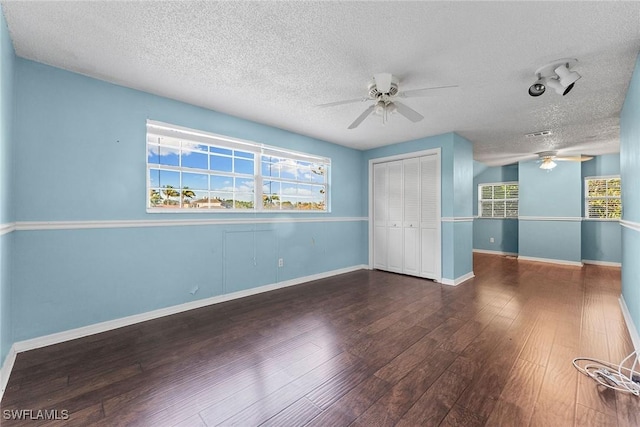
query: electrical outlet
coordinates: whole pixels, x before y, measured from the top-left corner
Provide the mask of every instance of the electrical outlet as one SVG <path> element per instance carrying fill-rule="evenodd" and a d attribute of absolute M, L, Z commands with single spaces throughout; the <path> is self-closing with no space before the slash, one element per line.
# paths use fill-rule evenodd
<path fill-rule="evenodd" d="M 283 258 L 279 258 L 278 263 L 278 267 L 283 267 L 284 265 L 284 263 Z"/>
<path fill-rule="evenodd" d="M 494 243 L 494 238 L 492 237 L 490 237 L 489 241 L 491 242 L 489 243 Z"/>

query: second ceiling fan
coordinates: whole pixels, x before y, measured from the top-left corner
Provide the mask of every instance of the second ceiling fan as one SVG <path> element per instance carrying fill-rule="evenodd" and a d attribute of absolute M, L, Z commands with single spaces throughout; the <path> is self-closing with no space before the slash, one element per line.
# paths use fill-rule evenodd
<path fill-rule="evenodd" d="M 374 101 L 347 129 L 353 129 L 359 126 L 367 117 L 373 113 L 382 116 L 383 124 L 387 122 L 389 114 L 398 113 L 415 123 L 425 118 L 422 115 L 413 109 L 398 101 L 397 98 L 423 97 L 433 95 L 459 87 L 457 86 L 448 86 L 425 88 L 406 91 L 399 91 L 399 79 L 395 76 L 389 73 L 380 73 L 374 75 L 372 80 L 368 86 L 368 93 L 366 97 L 333 102 L 325 104 L 318 105 L 318 107 L 329 107 L 359 102 Z"/>
<path fill-rule="evenodd" d="M 557 151 L 547 151 L 538 153 L 540 165 L 540 169 L 551 170 L 557 166 L 555 161 L 563 161 L 582 162 L 587 161 L 593 159 L 593 156 L 582 155 L 572 156 L 559 156 Z"/>

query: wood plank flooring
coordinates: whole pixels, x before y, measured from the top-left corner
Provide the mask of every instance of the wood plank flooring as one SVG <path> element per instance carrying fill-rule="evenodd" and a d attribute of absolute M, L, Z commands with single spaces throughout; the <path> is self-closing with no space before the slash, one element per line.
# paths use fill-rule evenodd
<path fill-rule="evenodd" d="M 359 271 L 199 309 L 36 350 L 19 354 L 1 404 L 2 416 L 13 410 L 47 410 L 68 411 L 68 420 L 0 420 L 2 426 L 26 425 L 113 426 L 425 426 L 640 426 L 640 398 L 604 389 L 577 372 L 570 363 L 575 356 L 590 356 L 617 362 L 633 350 L 619 306 L 620 269 L 587 265 L 582 268 L 521 261 L 493 255 L 474 254 L 475 278 L 453 288 L 430 281 L 378 271 Z"/>

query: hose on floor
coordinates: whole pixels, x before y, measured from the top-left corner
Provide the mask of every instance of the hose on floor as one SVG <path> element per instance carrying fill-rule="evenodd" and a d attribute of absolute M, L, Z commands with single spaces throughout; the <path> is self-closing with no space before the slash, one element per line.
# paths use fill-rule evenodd
<path fill-rule="evenodd" d="M 640 372 L 636 370 L 637 366 L 640 370 L 640 354 L 635 351 L 625 357 L 619 365 L 593 358 L 580 357 L 573 359 L 573 364 L 576 369 L 583 374 L 593 379 L 600 384 L 611 389 L 622 392 L 630 393 L 636 396 L 640 396 Z M 633 362 L 630 368 L 623 366 L 634 356 Z"/>

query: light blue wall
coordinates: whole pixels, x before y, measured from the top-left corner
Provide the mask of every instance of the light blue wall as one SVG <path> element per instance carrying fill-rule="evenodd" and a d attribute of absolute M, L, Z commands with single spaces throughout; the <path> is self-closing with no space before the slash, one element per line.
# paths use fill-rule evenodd
<path fill-rule="evenodd" d="M 212 111 L 100 81 L 34 62 L 18 58 L 16 62 L 17 87 L 16 118 L 16 162 L 22 166 L 16 170 L 15 179 L 22 186 L 15 196 L 17 220 L 28 221 L 202 218 L 202 214 L 146 214 L 145 206 L 146 119 L 151 119 L 304 152 L 326 156 L 332 159 L 331 213 L 325 216 L 361 216 L 361 201 L 358 193 L 362 185 L 360 172 L 361 152 Z M 62 191 L 72 197 L 60 196 Z"/>
<path fill-rule="evenodd" d="M 501 253 L 518 254 L 518 219 L 499 219 L 477 218 L 474 220 L 473 235 L 473 248 L 481 250 L 493 251 Z M 473 195 L 473 214 L 478 216 L 478 184 L 505 182 L 518 182 L 518 164 L 498 167 L 490 167 L 478 162 L 474 162 Z M 494 242 L 489 241 L 493 238 Z"/>
<path fill-rule="evenodd" d="M 620 175 L 620 156 L 619 152 L 614 154 L 611 154 L 596 156 L 591 160 L 582 163 L 582 177 L 603 176 L 613 176 Z"/>
<path fill-rule="evenodd" d="M 454 140 L 453 175 L 453 217 L 469 217 L 473 216 L 473 188 L 474 172 L 473 147 L 470 141 L 454 133 L 453 136 Z"/>
<path fill-rule="evenodd" d="M 581 245 L 580 258 L 585 261 L 621 263 L 621 232 L 618 221 L 597 221 L 583 219 L 581 226 Z M 474 222 L 474 249 L 511 253 L 519 253 L 518 233 L 519 225 L 517 219 L 490 219 L 476 218 Z M 474 216 L 478 213 L 477 199 L 478 184 L 500 182 L 519 181 L 518 172 L 518 164 L 499 167 L 490 167 L 478 162 L 474 162 Z M 584 178 L 590 176 L 604 176 L 619 175 L 619 154 L 596 156 L 592 160 L 581 163 L 580 190 L 580 205 L 581 215 L 584 216 Z M 527 188 L 520 182 L 520 192 L 531 195 L 541 190 L 536 188 Z M 577 188 L 576 176 L 563 176 L 559 179 L 570 179 L 572 183 L 563 180 L 562 185 L 570 185 Z M 543 223 L 525 225 L 525 228 L 532 228 L 532 233 L 538 232 L 539 227 L 545 228 Z M 555 178 L 556 173 L 559 169 L 543 174 L 544 179 Z M 525 200 L 535 204 L 536 198 L 525 196 Z M 575 196 L 571 202 L 574 206 L 577 201 Z M 537 185 L 539 181 L 535 180 L 530 181 Z M 530 250 L 542 251 L 535 247 Z M 562 168 L 563 172 L 568 172 L 567 168 Z M 525 211 L 532 211 L 525 206 Z M 566 165 L 560 162 L 559 167 Z M 535 216 L 549 216 L 540 214 Z M 492 237 L 494 242 L 489 242 Z"/>
<path fill-rule="evenodd" d="M 591 220 L 584 218 L 582 225 L 582 260 L 587 261 L 621 263 L 622 258 L 621 227 L 618 220 L 613 221 Z M 583 201 L 585 196 L 584 177 L 603 176 L 611 176 L 620 175 L 620 154 L 612 154 L 594 157 L 593 159 L 582 163 L 582 176 L 583 180 L 582 191 L 582 195 Z M 583 217 L 585 216 L 584 203 L 582 203 L 582 211 Z"/>
<path fill-rule="evenodd" d="M 129 89 L 18 58 L 16 64 L 15 158 L 20 167 L 15 170 L 15 182 L 20 182 L 20 190 L 14 194 L 17 221 L 64 221 L 202 219 L 239 218 L 258 221 L 269 218 L 291 218 L 291 222 L 276 224 L 181 226 L 69 230 L 20 231 L 14 235 L 14 337 L 17 341 L 204 298 L 367 263 L 366 222 L 361 220 L 362 152 L 145 93 Z M 147 118 L 328 157 L 332 159 L 331 184 L 331 214 L 294 213 L 284 217 L 277 214 L 149 214 L 145 212 L 145 135 Z M 277 258 L 284 258 L 284 267 L 277 268 Z M 319 222 L 295 222 L 315 217 Z"/>
<path fill-rule="evenodd" d="M 620 136 L 620 168 L 622 188 L 623 220 L 629 222 L 627 226 L 622 228 L 622 294 L 637 330 L 640 330 L 640 205 L 640 58 L 638 58 L 622 110 L 620 122 L 621 127 Z"/>
<path fill-rule="evenodd" d="M 222 226 L 194 226 L 75 230 L 21 231 L 15 235 L 17 259 L 15 274 L 18 285 L 14 290 L 15 311 L 14 316 L 16 341 L 56 332 L 195 300 L 247 289 L 344 267 L 363 264 L 359 222 L 324 222 L 318 223 L 265 224 Z M 276 267 L 279 256 L 286 260 L 283 268 Z M 190 294 L 197 285 L 199 289 L 195 295 Z"/>
<path fill-rule="evenodd" d="M 437 148 L 441 148 L 441 217 L 450 219 L 461 216 L 470 217 L 472 210 L 472 200 L 471 202 L 473 171 L 472 146 L 470 142 L 454 133 L 449 133 L 377 148 L 365 151 L 363 158 L 363 180 L 362 193 L 364 197 L 363 204 L 363 212 L 368 212 L 368 166 L 369 160 Z M 472 272 L 472 225 L 459 222 L 448 222 L 444 221 L 441 228 L 442 250 L 442 275 L 444 279 L 453 280 Z M 462 194 L 457 196 L 457 191 Z"/>
<path fill-rule="evenodd" d="M 514 255 L 518 254 L 518 229 L 519 225 L 517 219 L 499 219 L 477 218 L 474 221 L 473 238 L 473 248 L 476 249 Z"/>
<path fill-rule="evenodd" d="M 14 222 L 13 209 L 14 194 L 12 190 L 12 174 L 13 170 L 12 153 L 13 142 L 12 138 L 13 108 L 14 67 L 15 55 L 4 17 L 0 9 L 0 226 Z M 0 365 L 1 367 L 13 342 L 11 331 L 11 294 L 13 239 L 13 232 L 5 235 L 0 235 Z"/>
<path fill-rule="evenodd" d="M 550 171 L 540 169 L 538 162 L 519 162 L 519 216 L 562 217 L 581 217 L 582 207 L 582 199 L 581 162 L 558 162 L 558 166 Z"/>
<path fill-rule="evenodd" d="M 619 221 L 595 221 L 584 219 L 582 225 L 582 260 L 585 262 L 595 261 L 596 262 L 621 263 L 622 257 L 622 246 L 621 239 L 622 231 Z"/>
<path fill-rule="evenodd" d="M 453 138 L 454 147 L 453 166 L 453 217 L 462 221 L 453 221 L 454 243 L 454 271 L 453 278 L 459 278 L 473 272 L 473 161 L 473 147 L 470 141 L 454 133 Z"/>
<path fill-rule="evenodd" d="M 541 170 L 537 162 L 519 162 L 519 229 L 518 234 L 519 256 L 565 261 L 577 263 L 581 263 L 581 164 L 577 162 L 563 162 L 551 171 Z"/>

